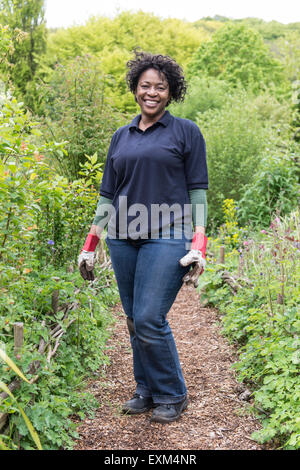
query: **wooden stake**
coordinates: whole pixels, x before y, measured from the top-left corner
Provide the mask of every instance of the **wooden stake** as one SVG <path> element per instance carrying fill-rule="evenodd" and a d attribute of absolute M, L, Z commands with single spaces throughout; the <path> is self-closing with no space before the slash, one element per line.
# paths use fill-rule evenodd
<path fill-rule="evenodd" d="M 54 316 L 57 313 L 59 300 L 59 290 L 54 290 L 52 294 L 52 299 L 51 301 L 52 309 Z"/>
<path fill-rule="evenodd" d="M 281 294 L 277 294 L 277 304 L 283 304 L 284 302 L 284 296 Z"/>
<path fill-rule="evenodd" d="M 225 260 L 225 248 L 224 246 L 220 246 L 220 264 L 224 264 Z"/>
<path fill-rule="evenodd" d="M 23 345 L 24 335 L 24 326 L 22 322 L 17 322 L 13 324 L 14 332 L 14 351 L 15 355 L 19 354 L 21 350 Z"/>
<path fill-rule="evenodd" d="M 55 289 L 52 294 L 52 298 L 51 303 L 54 316 L 57 312 L 59 303 L 59 290 L 57 289 Z M 56 282 L 60 280 L 60 278 L 58 277 L 53 277 L 53 278 Z"/>

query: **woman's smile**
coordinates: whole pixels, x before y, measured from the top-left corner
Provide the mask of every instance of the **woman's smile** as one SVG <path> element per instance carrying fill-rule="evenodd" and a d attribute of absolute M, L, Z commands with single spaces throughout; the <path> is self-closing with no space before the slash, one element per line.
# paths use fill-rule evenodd
<path fill-rule="evenodd" d="M 151 100 L 149 99 L 145 99 L 144 101 L 147 106 L 154 107 L 158 104 L 158 101 Z"/>
<path fill-rule="evenodd" d="M 170 97 L 169 89 L 169 85 L 165 77 L 156 70 L 152 68 L 149 68 L 142 73 L 137 86 L 136 95 L 136 100 L 141 109 L 142 116 L 150 121 L 159 119 L 164 113 Z"/>

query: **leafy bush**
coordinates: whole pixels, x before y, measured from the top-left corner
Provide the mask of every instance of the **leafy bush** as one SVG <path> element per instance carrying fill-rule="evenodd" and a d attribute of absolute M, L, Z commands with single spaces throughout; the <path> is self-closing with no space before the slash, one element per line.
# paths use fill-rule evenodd
<path fill-rule="evenodd" d="M 55 174 L 45 161 L 43 156 L 38 153 L 36 155 L 24 154 L 18 163 L 15 159 L 8 160 L 0 173 L 1 184 L 0 193 L 0 224 L 2 235 L 0 250 L 0 260 L 17 269 L 20 273 L 25 269 L 37 269 L 50 263 L 57 267 L 73 262 L 77 255 L 82 239 L 92 220 L 97 202 L 98 194 L 94 186 L 90 185 L 83 180 L 69 184 L 67 180 Z M 33 251 L 36 257 L 30 256 Z"/>
<path fill-rule="evenodd" d="M 27 104 L 33 104 L 33 97 L 30 95 L 33 90 L 30 85 L 39 67 L 39 57 L 46 52 L 46 27 L 44 17 L 44 13 L 45 9 L 44 0 L 1 0 L 0 5 L 0 22 L 8 26 L 11 34 L 12 48 L 10 48 L 9 57 L 10 65 L 0 64 L 8 76 L 16 94 L 23 96 Z"/>
<path fill-rule="evenodd" d="M 239 203 L 240 208 L 239 213 L 239 219 L 241 223 L 247 223 L 264 228 L 269 227 L 271 220 L 275 213 L 279 213 L 283 216 L 288 214 L 297 206 L 299 198 L 299 190 L 297 168 L 293 161 L 292 156 L 274 156 L 266 155 L 260 163 L 259 169 L 255 175 L 253 182 L 245 186 L 245 192 Z"/>
<path fill-rule="evenodd" d="M 74 417 L 82 419 L 87 415 L 91 416 L 98 403 L 94 397 L 82 389 L 89 375 L 102 368 L 108 361 L 105 350 L 105 344 L 109 334 L 108 327 L 113 321 L 108 309 L 118 298 L 117 291 L 114 286 L 102 288 L 108 282 L 104 278 L 104 273 L 98 273 L 99 281 L 92 287 L 87 287 L 78 273 L 66 273 L 65 269 L 57 270 L 50 266 L 41 270 L 33 270 L 25 275 L 12 278 L 9 284 L 1 282 L 0 287 L 4 297 L 0 304 L 0 343 L 4 343 L 8 354 L 13 357 L 13 322 L 24 322 L 24 344 L 16 363 L 30 380 L 36 376 L 28 374 L 29 366 L 34 361 L 39 361 L 40 367 L 37 372 L 39 378 L 36 383 L 29 385 L 25 383 L 14 393 L 19 405 L 23 408 L 40 438 L 43 449 L 72 448 L 74 438 L 78 437 Z M 16 444 L 19 435 L 21 448 L 32 449 L 32 442 L 29 431 L 11 400 L 7 398 L 0 406 L 0 412 L 9 413 L 10 417 L 9 437 Z M 42 355 L 37 350 L 41 337 L 54 348 L 56 341 L 49 338 L 49 328 L 57 321 L 66 332 L 60 339 L 60 344 L 56 354 L 49 363 L 47 359 L 49 349 Z M 79 307 L 69 314 L 68 320 L 63 320 L 64 310 L 59 310 L 54 315 L 51 306 L 51 296 L 54 289 L 59 289 L 60 296 L 59 303 L 61 307 L 75 301 Z M 8 385 L 14 378 L 11 370 L 3 366 L 1 376 Z M 111 274 L 106 272 L 106 278 L 112 279 Z M 67 328 L 67 322 L 73 321 L 72 325 Z"/>
<path fill-rule="evenodd" d="M 120 112 L 136 113 L 137 106 L 125 83 L 126 62 L 131 59 L 133 50 L 138 47 L 143 50 L 157 54 L 166 54 L 177 60 L 180 65 L 184 67 L 198 48 L 202 41 L 207 40 L 210 35 L 206 28 L 200 27 L 196 28 L 193 24 L 173 18 L 162 19 L 150 13 L 140 11 L 136 12 L 124 11 L 117 15 L 112 19 L 105 17 L 91 17 L 85 25 L 56 30 L 49 33 L 47 54 L 45 58 L 45 67 L 52 68 L 58 63 L 66 65 L 74 60 L 76 56 L 87 54 L 94 57 L 100 65 L 102 72 L 111 78 L 106 91 L 107 96 L 111 97 L 114 105 Z"/>
<path fill-rule="evenodd" d="M 234 85 L 241 83 L 246 88 L 248 88 L 257 93 L 274 83 L 281 86 L 284 81 L 283 67 L 280 62 L 271 55 L 260 34 L 248 27 L 232 23 L 227 23 L 213 35 L 212 40 L 202 44 L 189 64 L 188 69 L 190 76 L 198 75 L 203 73 L 213 77 L 228 81 Z"/>
<path fill-rule="evenodd" d="M 198 115 L 197 122 L 205 138 L 208 158 L 209 185 L 208 198 L 210 218 L 210 223 L 219 224 L 222 220 L 222 200 L 227 199 L 233 199 L 237 201 L 242 197 L 245 185 L 251 181 L 259 162 L 261 153 L 270 142 L 272 133 L 269 127 L 264 127 L 258 115 L 245 94 L 228 97 L 228 101 L 221 109 L 209 110 Z"/>
<path fill-rule="evenodd" d="M 32 384 L 22 383 L 14 395 L 40 437 L 43 449 L 71 448 L 73 438 L 77 436 L 75 423 L 70 419 L 75 416 L 82 418 L 97 406 L 97 401 L 82 390 L 85 378 L 106 363 L 105 342 L 108 335 L 108 325 L 113 321 L 107 309 L 118 299 L 117 290 L 110 271 L 99 272 L 93 286 L 87 286 L 74 266 L 85 236 L 94 216 L 98 195 L 95 185 L 99 184 L 101 173 L 96 156 L 88 157 L 81 169 L 84 177 L 69 183 L 67 179 L 56 174 L 49 161 L 48 154 L 58 146 L 45 145 L 40 147 L 35 143 L 38 137 L 31 132 L 37 128 L 29 115 L 12 98 L 2 105 L 0 113 L 0 125 L 5 131 L 1 144 L 2 160 L 0 164 L 0 272 L 0 343 L 5 345 L 6 353 L 13 358 L 13 322 L 24 322 L 24 344 L 16 363 L 26 376 L 32 378 L 31 364 L 39 362 L 38 381 Z M 18 442 L 22 449 L 32 449 L 30 433 L 11 398 L 6 398 L 0 405 L 0 412 L 10 414 L 8 437 L 12 448 Z M 51 338 L 49 331 L 56 323 L 62 330 L 57 353 L 50 361 L 51 351 L 55 350 L 57 338 Z M 12 371 L 2 366 L 1 378 L 7 385 L 14 379 Z M 54 311 L 52 303 L 52 293 L 59 290 L 59 308 Z M 42 337 L 48 348 L 44 355 L 36 350 Z M 75 306 L 65 318 L 66 308 L 75 301 Z"/>
<path fill-rule="evenodd" d="M 229 95 L 233 93 L 231 84 L 223 80 L 215 79 L 204 74 L 199 77 L 197 76 L 192 78 L 188 83 L 188 87 L 187 94 L 183 103 L 174 103 L 170 105 L 170 112 L 176 116 L 196 121 L 198 113 L 204 113 L 208 110 L 219 109 L 226 104 Z"/>
<path fill-rule="evenodd" d="M 283 219 L 276 218 L 269 229 L 256 234 L 252 239 L 245 240 L 240 251 L 244 271 L 240 280 L 244 287 L 238 289 L 234 297 L 229 286 L 224 284 L 221 267 L 217 265 L 208 265 L 207 274 L 201 281 L 199 289 L 205 290 L 205 297 L 222 311 L 223 331 L 233 343 L 239 346 L 239 359 L 234 366 L 240 380 L 246 382 L 253 391 L 254 403 L 254 410 L 261 417 L 262 428 L 251 436 L 261 443 L 270 442 L 274 445 L 286 449 L 300 449 L 300 423 L 299 418 L 300 396 L 299 366 L 300 362 L 299 350 L 299 330 L 300 326 L 299 303 L 300 267 L 299 263 L 300 245 L 300 216 L 299 211 L 295 211 L 290 216 Z M 226 267 L 236 276 L 236 264 L 231 257 L 230 263 L 226 262 Z M 244 284 L 243 277 L 248 278 Z"/>
<path fill-rule="evenodd" d="M 0 380 L 0 389 L 9 396 L 17 407 L 20 413 L 24 420 L 26 426 L 30 434 L 32 439 L 35 443 L 38 449 L 42 450 L 41 444 L 38 435 L 32 425 L 30 421 L 24 411 L 19 405 L 17 401 L 5 383 Z M 22 373 L 11 358 L 8 357 L 5 351 L 0 348 L 0 358 L 23 380 L 30 383 Z M 10 450 L 1 438 L 0 439 L 0 450 Z M 3 438 L 7 441 L 7 435 Z"/>
<path fill-rule="evenodd" d="M 104 163 L 112 134 L 124 121 L 124 116 L 112 107 L 112 103 L 107 99 L 107 89 L 110 79 L 102 73 L 96 60 L 88 56 L 78 57 L 66 66 L 57 64 L 49 85 L 41 85 L 39 90 L 42 98 L 41 107 L 45 116 L 42 120 L 43 139 L 49 142 L 64 142 L 65 152 L 60 150 L 53 152 L 57 169 L 62 174 L 72 180 L 76 179 L 79 175 L 81 165 L 85 163 L 87 155 L 92 155 L 97 153 L 99 162 Z"/>

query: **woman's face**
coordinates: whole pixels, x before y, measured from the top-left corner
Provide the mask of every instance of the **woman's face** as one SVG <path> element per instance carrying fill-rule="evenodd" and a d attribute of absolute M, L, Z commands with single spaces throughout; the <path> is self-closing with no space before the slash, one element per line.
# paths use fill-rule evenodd
<path fill-rule="evenodd" d="M 140 75 L 135 96 L 138 103 L 141 109 L 141 113 L 146 116 L 151 118 L 160 117 L 163 113 L 170 97 L 169 87 L 168 83 L 163 74 L 159 74 L 159 72 L 153 68 L 149 68 Z"/>

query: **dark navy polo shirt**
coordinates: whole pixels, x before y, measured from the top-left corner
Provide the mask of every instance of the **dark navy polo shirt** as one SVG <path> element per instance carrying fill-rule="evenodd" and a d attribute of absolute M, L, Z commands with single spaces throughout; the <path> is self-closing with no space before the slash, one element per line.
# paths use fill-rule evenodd
<path fill-rule="evenodd" d="M 205 141 L 198 127 L 193 121 L 172 116 L 167 110 L 160 120 L 144 131 L 138 128 L 141 115 L 136 116 L 131 123 L 118 129 L 114 134 L 110 144 L 100 189 L 100 195 L 111 199 L 118 219 L 119 204 L 120 196 L 126 196 L 128 209 L 133 204 L 143 204 L 149 209 L 148 230 L 150 234 L 151 228 L 151 218 L 150 213 L 152 204 L 166 204 L 170 206 L 178 204 L 183 208 L 185 204 L 190 204 L 188 191 L 192 189 L 208 189 L 208 179 Z M 135 217 L 129 215 L 127 221 L 127 225 Z M 172 214 L 170 223 L 175 222 Z"/>

